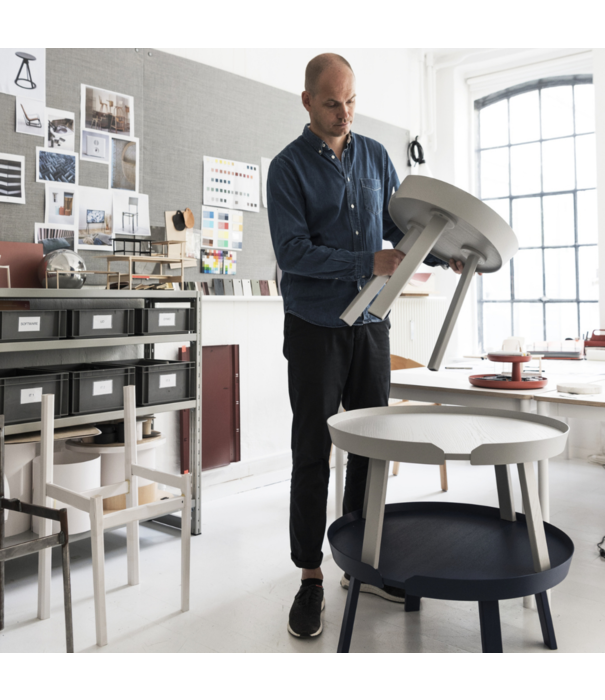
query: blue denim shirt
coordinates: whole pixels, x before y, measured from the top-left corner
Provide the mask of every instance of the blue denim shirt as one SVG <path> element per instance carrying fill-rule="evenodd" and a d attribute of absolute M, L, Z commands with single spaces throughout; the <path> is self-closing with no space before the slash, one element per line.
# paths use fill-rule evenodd
<path fill-rule="evenodd" d="M 313 324 L 328 327 L 342 327 L 347 325 L 339 317 L 373 274 L 374 252 L 381 251 L 383 237 L 396 247 L 403 235 L 387 213 L 391 194 L 399 188 L 399 179 L 385 148 L 375 140 L 351 133 L 341 159 L 307 126 L 301 135 L 272 160 L 269 170 L 267 186 L 269 225 L 277 262 L 283 273 L 281 288 L 286 313 L 291 313 Z M 354 325 L 381 321 L 366 309 Z M 430 254 L 424 262 L 432 266 L 444 263 Z"/>

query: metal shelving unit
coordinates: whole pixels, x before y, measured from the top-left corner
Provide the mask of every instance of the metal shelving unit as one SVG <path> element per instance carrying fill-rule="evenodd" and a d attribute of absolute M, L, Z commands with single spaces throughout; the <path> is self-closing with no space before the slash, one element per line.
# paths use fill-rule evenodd
<path fill-rule="evenodd" d="M 197 332 L 125 337 L 12 342 L 0 343 L 0 358 L 3 353 L 37 351 L 46 351 L 85 348 L 116 347 L 127 345 L 143 345 L 145 358 L 153 358 L 155 354 L 155 344 L 190 342 L 190 358 L 196 362 L 196 398 L 192 400 L 137 408 L 137 416 L 144 416 L 167 411 L 190 410 L 190 463 L 192 467 L 192 534 L 201 534 L 201 364 L 202 360 L 201 339 L 201 293 L 196 291 L 152 291 L 89 289 L 74 290 L 50 289 L 3 289 L 0 293 L 0 298 L 25 300 L 38 299 L 64 299 L 68 301 L 91 299 L 106 299 L 110 302 L 117 299 L 137 300 L 144 299 L 146 304 L 189 301 L 195 310 Z M 124 414 L 123 410 L 64 417 L 55 421 L 55 427 L 67 427 L 122 418 Z M 6 436 L 41 430 L 41 422 L 30 422 L 6 426 Z M 30 538 L 27 533 L 14 536 L 15 542 Z M 12 537 L 6 540 L 8 544 L 12 541 Z"/>

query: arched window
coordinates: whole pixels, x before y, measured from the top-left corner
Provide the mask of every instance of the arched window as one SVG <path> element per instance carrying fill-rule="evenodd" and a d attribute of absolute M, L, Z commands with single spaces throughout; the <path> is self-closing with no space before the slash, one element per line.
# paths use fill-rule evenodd
<path fill-rule="evenodd" d="M 477 161 L 479 195 L 511 225 L 519 240 L 520 250 L 510 263 L 499 272 L 481 277 L 478 285 L 479 315 L 479 343 L 483 350 L 499 349 L 504 338 L 513 335 L 525 337 L 528 343 L 545 340 L 554 341 L 580 337 L 598 327 L 598 274 L 594 94 L 591 75 L 549 79 L 523 84 L 476 101 L 478 137 Z"/>

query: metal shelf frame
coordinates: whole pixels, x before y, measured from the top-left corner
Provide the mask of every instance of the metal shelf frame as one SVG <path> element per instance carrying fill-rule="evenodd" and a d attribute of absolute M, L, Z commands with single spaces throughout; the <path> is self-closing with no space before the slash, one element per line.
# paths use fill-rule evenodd
<path fill-rule="evenodd" d="M 83 288 L 79 290 L 51 289 L 0 289 L 0 299 L 17 299 L 21 300 L 42 299 L 64 299 L 70 301 L 89 299 L 107 299 L 108 303 L 116 299 L 145 300 L 146 306 L 152 306 L 154 302 L 189 302 L 195 310 L 197 332 L 125 337 L 14 342 L 0 343 L 0 358 L 2 353 L 84 348 L 117 347 L 127 345 L 143 345 L 144 357 L 153 358 L 155 354 L 154 350 L 157 343 L 190 343 L 190 358 L 196 362 L 196 396 L 193 400 L 136 408 L 137 416 L 144 416 L 162 412 L 190 410 L 190 460 L 192 479 L 192 535 L 201 534 L 201 381 L 202 359 L 201 333 L 202 325 L 202 293 L 197 291 L 149 290 L 112 290 Z M 55 427 L 67 427 L 122 418 L 124 414 L 123 410 L 64 417 L 55 421 Z M 6 436 L 41 430 L 40 421 L 5 426 Z"/>

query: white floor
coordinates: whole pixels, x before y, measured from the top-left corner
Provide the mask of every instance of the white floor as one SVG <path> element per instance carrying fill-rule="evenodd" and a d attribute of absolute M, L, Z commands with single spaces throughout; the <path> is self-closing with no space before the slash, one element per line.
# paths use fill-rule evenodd
<path fill-rule="evenodd" d="M 323 635 L 314 640 L 297 640 L 286 632 L 288 611 L 299 584 L 299 571 L 290 563 L 288 536 L 289 481 L 203 504 L 203 535 L 192 539 L 192 591 L 191 612 L 180 613 L 180 534 L 155 525 L 141 526 L 141 586 L 126 586 L 125 530 L 106 534 L 106 566 L 109 644 L 100 650 L 95 644 L 93 598 L 89 541 L 74 543 L 71 551 L 75 648 L 79 652 L 335 652 L 347 593 L 339 585 L 340 574 L 325 543 L 324 565 L 326 598 Z M 551 462 L 551 521 L 569 534 L 577 547 L 568 578 L 553 591 L 552 607 L 559 652 L 605 652 L 605 560 L 599 558 L 596 544 L 605 533 L 605 469 L 579 461 Z M 477 604 L 422 599 L 421 612 L 404 614 L 402 607 L 365 594 L 360 597 L 351 652 L 480 652 Z M 52 617 L 45 621 L 36 620 L 36 556 L 7 563 L 5 629 L 0 635 L 0 652 L 65 651 L 60 563 L 58 550 L 53 561 Z M 448 467 L 450 491 L 446 494 L 440 492 L 438 467 L 402 464 L 399 476 L 389 478 L 388 502 L 412 500 L 452 500 L 496 505 L 493 470 L 453 462 Z M 551 652 L 543 646 L 537 612 L 523 608 L 520 599 L 500 604 L 505 652 Z M 332 492 L 328 520 L 334 517 Z M 517 489 L 517 510 L 521 500 Z"/>

